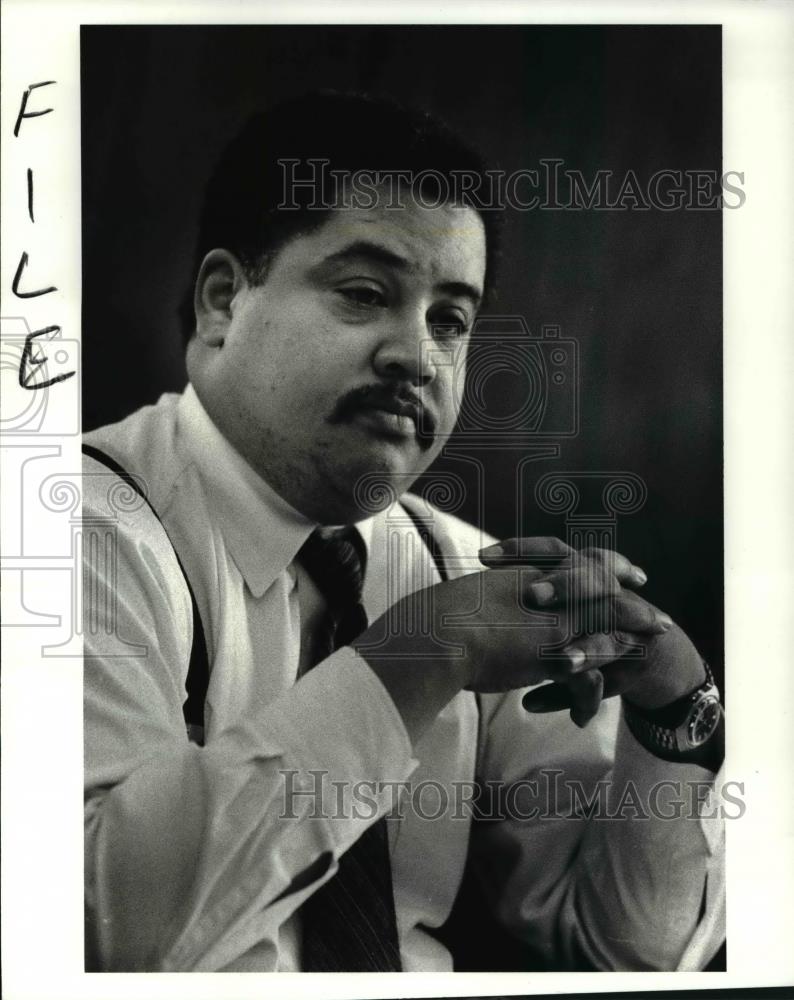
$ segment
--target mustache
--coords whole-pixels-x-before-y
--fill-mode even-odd
[[[380,409],[411,417],[416,427],[417,437],[421,443],[427,445],[433,440],[437,422],[434,414],[411,388],[404,384],[394,383],[392,384],[378,384],[357,387],[340,398],[328,419],[328,423],[337,424],[349,422],[357,413],[370,409]]]

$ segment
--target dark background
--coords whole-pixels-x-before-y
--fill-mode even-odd
[[[186,382],[177,307],[190,275],[202,186],[222,146],[253,109],[315,87],[373,90],[432,110],[484,152],[491,165],[508,171],[537,167],[539,159],[557,157],[589,178],[600,168],[648,179],[657,169],[721,169],[721,35],[718,27],[478,26],[471,27],[225,26],[84,27],[82,31],[83,267],[84,430],[115,420]],[[512,212],[507,219],[499,283],[498,311],[522,315],[535,335],[544,323],[560,325],[562,336],[578,340],[581,357],[581,424],[578,436],[559,440],[560,456],[533,464],[532,473],[631,471],[648,485],[643,509],[618,521],[617,547],[646,569],[650,579],[644,594],[680,622],[722,678],[722,627],[721,220],[719,211],[589,211]],[[497,535],[567,533],[563,517],[541,512],[530,493],[517,513],[516,466],[526,449],[469,449],[483,466],[484,508],[471,488],[459,513]],[[470,967],[520,968],[522,959],[507,955],[501,937],[484,931],[478,898],[467,887],[458,916]],[[527,386],[507,380],[503,391],[516,408]],[[462,473],[473,468],[446,456],[438,467]],[[511,408],[497,392],[491,402]]]
[[[359,27],[329,26],[83,27],[82,46],[84,430],[117,419],[186,381],[176,307],[188,282],[202,187],[220,149],[252,109],[310,88],[371,89],[435,111],[485,153],[492,165],[508,171],[537,167],[540,158],[558,157],[590,178],[599,169],[634,170],[642,181],[659,169],[717,169],[721,167],[721,94],[720,27],[565,26]],[[581,354],[581,428],[578,437],[562,440],[560,458],[533,464],[537,474],[558,470],[597,471],[627,470],[643,478],[649,491],[644,508],[618,523],[617,545],[650,575],[646,595],[683,625],[721,676],[722,650],[721,223],[719,211],[589,211],[509,212],[499,276],[499,311],[523,315],[534,335],[543,324],[559,324],[563,336],[578,340]],[[530,495],[516,514],[515,469],[521,450],[472,451],[484,466],[484,510],[472,489],[460,513],[497,535],[565,533],[564,519],[541,512]],[[527,388],[519,379],[511,389],[520,396]],[[441,465],[464,473],[459,461]]]

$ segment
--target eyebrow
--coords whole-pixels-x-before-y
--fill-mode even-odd
[[[344,263],[355,258],[363,258],[388,267],[401,272],[411,271],[411,265],[408,260],[390,249],[378,243],[366,240],[357,240],[325,258],[323,264]],[[455,281],[438,282],[435,288],[451,296],[469,298],[476,307],[482,302],[482,291],[467,282]]]

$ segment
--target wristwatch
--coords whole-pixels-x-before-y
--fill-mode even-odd
[[[719,727],[722,717],[720,694],[707,663],[704,661],[706,680],[693,691],[667,706],[652,710],[639,709],[624,699],[623,704],[624,716],[628,727],[637,740],[655,754],[666,759],[685,759],[707,743]]]

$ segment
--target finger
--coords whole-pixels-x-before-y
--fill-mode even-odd
[[[572,675],[564,680],[547,683],[534,688],[525,694],[522,700],[522,704],[525,710],[533,714],[546,714],[570,709],[572,721],[578,726],[583,729],[596,713],[605,695],[605,677],[601,670],[594,669],[583,674]]]
[[[621,589],[619,581],[599,563],[589,560],[580,564],[550,573],[541,579],[530,581],[523,591],[532,606],[549,607],[555,605],[567,606],[617,595]]]
[[[579,636],[564,648],[563,654],[577,664],[574,672],[578,674],[588,671],[595,667],[602,667],[627,653],[628,647],[626,641],[630,636],[622,634],[593,633]],[[637,638],[631,636],[635,643]]]
[[[623,586],[643,586],[647,581],[647,576],[642,568],[634,564],[626,557],[614,550],[595,547],[589,547],[578,551],[578,555],[592,560],[603,566],[606,571],[612,573]]]
[[[598,700],[621,692],[640,679],[643,659],[625,657],[639,643],[639,637],[631,634],[618,632],[610,635],[600,633],[578,637],[561,651],[571,664],[566,675],[554,683],[535,688],[525,695],[522,702],[527,711],[543,713],[572,708],[577,704],[577,689],[573,693],[568,686],[573,682],[575,690],[578,677],[602,671],[604,684]]]
[[[640,682],[649,666],[647,659],[633,656],[624,656],[598,668],[603,680],[602,700],[624,694]],[[563,680],[545,684],[529,691],[522,700],[523,708],[532,713],[549,713],[574,708],[575,697],[569,686],[573,676],[569,676]],[[591,669],[588,673],[596,672]]]
[[[565,682],[572,700],[572,706],[570,712],[571,719],[580,728],[584,728],[596,714],[602,701],[604,686],[604,676],[598,668],[583,673],[570,676]]]
[[[550,536],[539,536],[537,537],[519,537],[509,538],[484,548],[478,553],[480,561],[487,566],[505,566],[530,564],[549,569],[554,567],[575,552],[572,548],[560,539]]]
[[[618,573],[612,572],[607,563],[599,559],[580,558],[581,553],[577,553],[571,564],[548,573],[542,578],[532,579],[535,585],[529,589],[528,598],[532,604],[542,607],[558,604],[568,604],[615,596],[623,590],[621,584],[628,582],[636,586],[635,571],[642,572],[638,567],[634,567],[622,557],[617,565]]]
[[[571,708],[573,704],[573,695],[564,682],[552,682],[543,684],[532,689],[523,696],[522,703],[525,710],[531,713],[536,714],[555,712]]]
[[[626,631],[630,632],[660,634],[669,630],[673,623],[669,615],[662,611],[632,592],[623,590],[612,602],[612,619],[607,629],[609,631]]]
[[[589,596],[586,587],[582,587],[581,592],[566,596],[564,600],[552,602],[551,608],[557,603],[570,608],[576,606],[579,614],[571,618],[571,628],[584,635],[600,633],[614,634],[627,633],[658,635],[665,633],[672,627],[673,622],[669,615],[630,591],[622,590],[616,595],[600,599],[596,597],[586,600]],[[528,584],[527,590],[535,593],[544,586],[545,577]],[[542,604],[544,609],[550,605]]]
[[[523,591],[530,608],[579,607],[582,623],[579,627],[586,632],[611,632],[620,630],[640,633],[661,634],[671,628],[673,623],[671,617],[629,590],[623,590],[616,581],[593,563],[586,566],[539,576],[535,573],[525,576]]]
[[[629,559],[614,550],[592,547],[577,551],[558,538],[550,536],[518,537],[506,539],[480,550],[479,555],[480,561],[486,566],[503,566],[533,564],[551,569],[561,563],[582,557],[601,566],[605,572],[610,573],[624,586],[634,587],[644,585],[647,581],[647,576],[642,568],[633,564]]]

